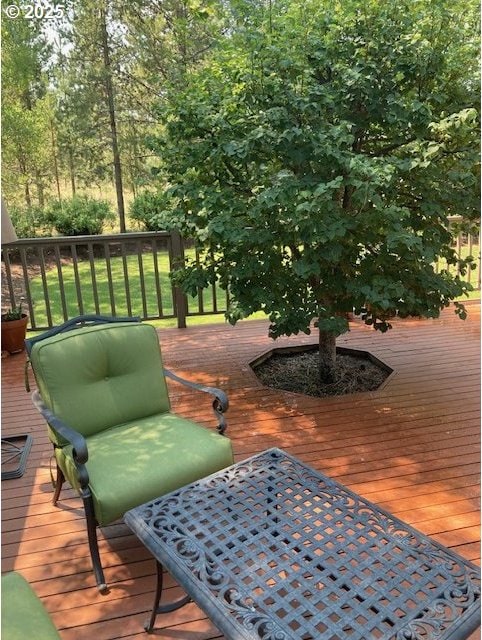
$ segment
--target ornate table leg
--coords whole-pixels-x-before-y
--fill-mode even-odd
[[[180,608],[191,601],[191,597],[187,595],[174,602],[162,605],[160,603],[163,587],[163,567],[160,562],[156,560],[157,580],[154,603],[150,618],[145,624],[144,627],[145,631],[149,633],[152,632],[157,614],[171,612]]]

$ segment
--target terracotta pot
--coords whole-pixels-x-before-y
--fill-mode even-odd
[[[28,316],[26,314],[22,314],[22,318],[15,320],[4,320],[2,315],[1,328],[1,349],[7,351],[12,354],[23,351],[25,347],[24,341],[26,336],[26,332],[28,320]]]

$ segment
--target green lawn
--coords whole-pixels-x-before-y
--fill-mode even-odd
[[[142,279],[137,255],[131,255],[126,257],[126,268],[131,309],[131,314],[150,317],[159,317],[161,308],[163,316],[172,316],[174,311],[171,285],[169,277],[169,261],[167,252],[158,252],[157,256],[159,280],[158,285],[153,254],[144,254],[142,258]],[[95,282],[97,289],[99,312],[105,314],[128,315],[127,290],[124,269],[124,263],[122,257],[115,257],[110,259],[111,283],[115,305],[113,310],[111,303],[108,268],[105,260],[101,258],[95,260]],[[84,313],[96,313],[93,280],[89,260],[79,260],[78,265],[78,275],[77,280],[73,264],[69,263],[63,264],[61,270],[67,315],[71,317]],[[47,292],[53,323],[57,324],[63,321],[62,306],[57,268],[47,271],[46,278]],[[35,325],[40,326],[47,326],[48,318],[43,283],[40,275],[30,280],[30,291],[34,309]],[[205,313],[213,312],[213,293],[210,288],[202,292],[203,308]],[[225,305],[225,293],[218,287],[216,291],[218,308],[223,309]],[[188,297],[189,312],[198,310],[198,297]],[[81,289],[82,309],[77,302],[77,287]],[[142,280],[144,284],[144,304],[142,293]],[[160,288],[160,299],[157,295]],[[177,324],[174,319],[171,324]]]

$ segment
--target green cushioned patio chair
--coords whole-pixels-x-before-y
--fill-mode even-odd
[[[18,572],[11,572],[1,576],[1,640],[27,640],[31,639],[48,640],[60,640],[60,636],[43,605],[28,582]]]
[[[31,397],[35,405],[47,421],[57,466],[53,504],[57,502],[64,479],[79,492],[85,508],[89,545],[96,579],[100,592],[107,589],[99,555],[96,527],[109,524],[122,517],[127,510],[229,466],[234,462],[230,440],[223,435],[226,427],[224,413],[228,407],[227,397],[221,390],[188,382],[163,368],[158,337],[155,328],[134,318],[122,319],[98,316],[80,316],[40,335],[26,340],[26,347],[38,387]],[[217,432],[171,412],[165,376],[214,396],[213,408],[218,421]]]

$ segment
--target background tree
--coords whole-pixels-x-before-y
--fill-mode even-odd
[[[79,63],[72,53],[72,58],[64,57],[55,64],[53,84],[55,88],[53,94],[56,105],[54,119],[54,127],[62,173],[69,185],[72,196],[87,186],[101,187],[112,180],[112,155],[109,151],[109,141],[104,103],[96,83],[91,81],[90,75],[84,66],[79,74]]]
[[[74,83],[72,88],[76,93],[79,86],[83,87],[83,97],[90,94],[94,98],[89,101],[93,113],[89,121],[93,122],[97,113],[96,129],[101,129],[104,137],[108,137],[111,150],[111,163],[114,179],[119,223],[121,232],[125,231],[125,211],[122,178],[122,165],[117,123],[118,119],[116,89],[114,78],[116,63],[114,48],[116,39],[119,39],[123,26],[116,22],[111,0],[104,0],[100,3],[87,0],[75,6],[70,32],[70,40],[73,46],[69,59],[69,65],[75,69],[75,74],[71,75]]]
[[[261,309],[269,315],[271,337],[309,331],[313,321],[319,332],[321,377],[329,383],[334,377],[336,336],[348,330],[346,313],[364,307],[364,321],[385,332],[393,315],[433,317],[471,287],[449,268],[436,271],[435,262],[444,257],[449,267],[458,263],[463,276],[471,259],[457,261],[447,220],[450,213],[478,216],[478,71],[477,67],[478,13],[475,2],[461,4],[444,0],[386,3],[350,0],[343,3],[297,2],[274,4],[261,14],[262,21],[233,33],[203,69],[190,75],[185,91],[176,88],[161,120],[166,129],[154,145],[161,159],[165,177],[170,183],[171,206],[164,213],[163,222],[195,238],[205,257],[173,275],[190,294],[218,279],[230,292],[232,302],[227,314],[230,323]],[[456,313],[465,318],[465,308],[456,302]]]
[[[80,193],[107,197],[113,183],[119,214],[119,227],[124,228],[125,179],[133,196],[152,182],[153,154],[144,147],[144,139],[158,130],[157,114],[158,104],[164,100],[166,81],[183,86],[184,76],[199,65],[219,38],[226,37],[225,3],[220,0],[133,0],[127,3],[122,0],[104,0],[101,4],[88,0],[77,2],[67,0],[62,6],[64,15],[55,21],[29,20],[22,15],[17,21],[6,17],[3,23],[3,51],[4,185],[10,202],[28,201],[29,205],[54,197],[58,201]]]
[[[19,202],[22,195],[27,206],[32,206],[35,193],[38,204],[43,205],[46,175],[49,173],[50,147],[48,124],[51,110],[50,104],[46,97],[46,78],[43,72],[43,64],[48,56],[48,47],[41,35],[38,24],[22,20],[17,21],[5,19],[2,24],[2,184],[4,195],[12,202]]]

